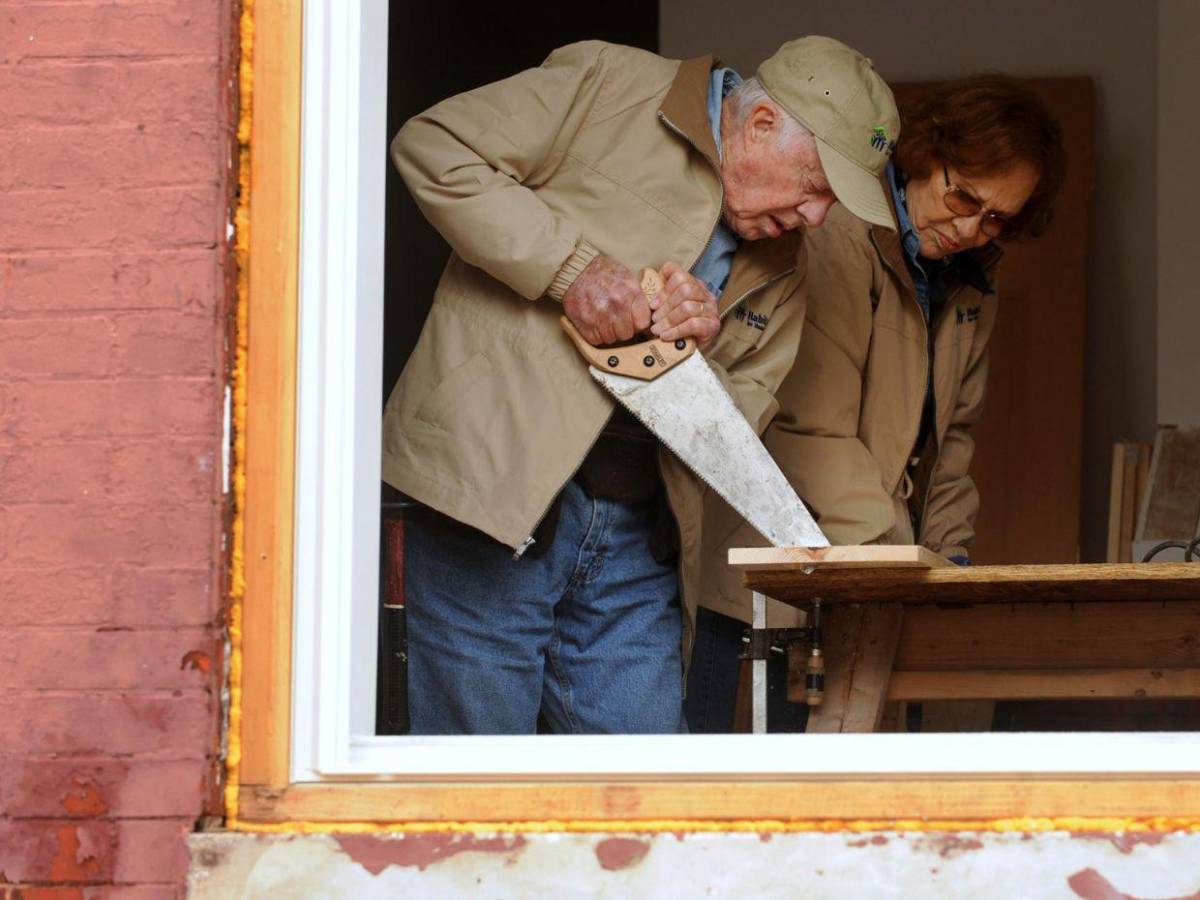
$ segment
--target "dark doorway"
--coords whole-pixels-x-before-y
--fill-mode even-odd
[[[455,0],[416,3],[409,0],[391,0],[389,8],[389,48],[387,130],[390,139],[407,119],[443,99],[540,64],[554,48],[584,39],[598,39],[658,51],[658,2],[623,0],[593,5],[540,2],[513,2],[489,5]],[[434,289],[449,254],[449,246],[424,219],[395,170],[389,165],[386,180],[383,395],[386,400],[417,340],[431,304]],[[382,590],[376,720],[378,734],[404,734],[408,727],[402,568],[402,521],[405,505],[384,493]]]
[[[531,2],[484,4],[454,0],[418,3],[394,0],[390,4],[387,130],[393,136],[407,119],[447,97],[539,65],[554,48],[583,39],[598,39],[658,50],[658,3],[623,0],[602,4]],[[385,323],[383,393],[387,397],[414,346],[429,307],[436,284],[449,253],[448,246],[422,216],[397,173],[389,165],[386,186],[385,263]]]

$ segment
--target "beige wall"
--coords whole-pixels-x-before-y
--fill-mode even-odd
[[[1004,0],[920,0],[911,3],[832,0],[825,2],[782,2],[778,0],[661,0],[661,50],[667,56],[687,56],[712,51],[747,75],[784,40],[807,33],[830,34],[864,51],[889,80],[910,81],[958,76],[980,70],[1002,70],[1022,77],[1091,75],[1096,85],[1096,150],[1084,447],[1083,524],[1084,560],[1103,559],[1111,442],[1120,438],[1151,440],[1156,422],[1156,290],[1157,59],[1157,5],[1119,0]],[[1170,0],[1194,24],[1199,5],[1192,0]],[[1191,116],[1187,126],[1196,130],[1196,115]]]
[[[1200,81],[1200,4],[1193,0],[1160,0],[1158,30],[1158,237],[1158,413],[1160,422],[1200,425],[1200,290],[1196,273],[1195,216],[1200,209],[1200,180],[1195,173],[1195,163],[1200,144],[1200,100],[1196,99]]]

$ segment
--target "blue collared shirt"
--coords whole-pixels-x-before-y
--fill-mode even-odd
[[[715,297],[720,297],[729,277],[734,255],[741,241],[734,231],[727,226],[722,218],[718,220],[708,244],[691,270],[692,274],[704,283]],[[743,79],[731,68],[719,68],[712,72],[707,106],[711,129],[717,149],[719,161],[722,157],[722,147],[720,127],[722,101],[729,92],[742,83]]]
[[[934,283],[931,278],[932,270],[937,263],[919,257],[920,237],[908,214],[904,180],[889,160],[886,170],[896,210],[898,230],[905,253],[907,266],[916,289],[917,298],[927,324],[927,340],[929,365],[927,375],[927,387],[918,437],[911,454],[915,456],[920,454],[934,426],[936,411],[933,382],[933,358],[934,344],[932,338],[931,305]]]
[[[902,175],[898,173],[893,163],[889,161],[886,170],[896,210],[898,229],[906,256],[906,262],[917,292],[917,299],[928,324],[931,320],[931,303],[933,266],[929,260],[923,260],[919,255],[920,237],[907,212],[906,185]]]

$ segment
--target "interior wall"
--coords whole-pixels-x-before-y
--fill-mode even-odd
[[[1200,295],[1195,274],[1194,217],[1200,206],[1200,183],[1194,175],[1194,153],[1200,142],[1200,118],[1197,114],[1196,88],[1200,83],[1200,4],[1192,0],[1160,0],[1158,28],[1158,305],[1158,413],[1161,423],[1200,424],[1200,365],[1196,364],[1200,341]]]
[[[1096,86],[1095,185],[1092,222],[1085,409],[1082,559],[1095,562],[1104,558],[1111,444],[1121,438],[1152,440],[1157,413],[1156,212],[1158,33],[1157,5],[1108,0],[1064,0],[1052,5],[1039,0],[925,0],[905,4],[847,0],[834,3],[799,0],[783,4],[765,0],[660,0],[660,50],[664,55],[681,58],[714,51],[726,62],[748,75],[785,40],[808,33],[835,36],[869,55],[884,78],[897,81],[931,80],[993,69],[1024,77],[1089,75]],[[1182,10],[1192,0],[1174,0]],[[1179,103],[1187,102],[1181,85]]]

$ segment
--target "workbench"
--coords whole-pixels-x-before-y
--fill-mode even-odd
[[[1168,563],[958,567],[920,547],[837,547],[820,550],[752,548],[730,550],[729,563],[742,571],[745,587],[761,597],[769,597],[806,610],[820,600],[826,665],[824,701],[810,713],[809,732],[865,732],[878,730],[886,701],[1200,697],[1200,564]],[[793,700],[804,694],[794,685]]]

